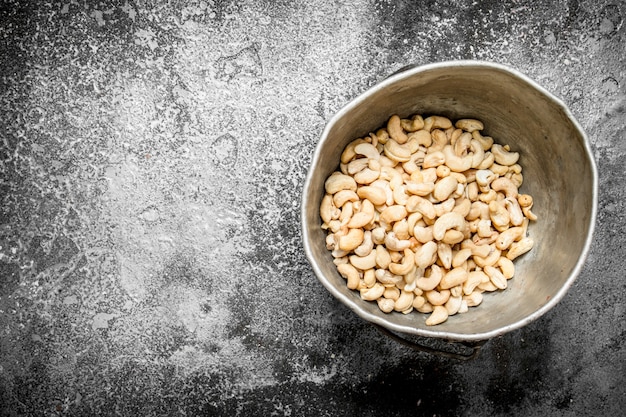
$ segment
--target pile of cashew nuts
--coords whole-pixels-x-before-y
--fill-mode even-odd
[[[327,231],[326,245],[340,274],[346,279],[348,288],[358,291],[363,300],[375,302],[384,313],[395,311],[407,314],[414,310],[429,314],[425,325],[436,325],[444,322],[451,316],[481,304],[484,292],[504,290],[515,273],[514,259],[532,249],[534,242],[527,234],[528,223],[537,219],[532,210],[533,197],[517,192],[523,181],[522,168],[518,163],[519,154],[481,134],[484,124],[477,119],[460,119],[454,123],[446,117],[416,115],[405,119],[393,114],[384,127],[366,137],[355,139],[343,149],[339,168],[325,180],[325,193],[320,206],[321,227]]]

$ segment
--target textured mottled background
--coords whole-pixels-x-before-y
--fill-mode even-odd
[[[193,416],[197,415],[360,416],[511,416],[621,415],[626,405],[626,206],[623,199],[626,188],[626,5],[621,1],[543,0],[315,1],[25,1],[5,0],[0,9],[0,416]],[[582,273],[561,303],[538,321],[487,343],[477,360],[461,362],[412,351],[377,332],[334,299],[314,277],[302,251],[299,217],[300,192],[313,149],[328,118],[349,100],[403,66],[451,59],[482,59],[511,65],[536,80],[568,105],[589,136],[599,169],[599,212],[594,242]]]

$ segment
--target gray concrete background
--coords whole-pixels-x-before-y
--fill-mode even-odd
[[[0,415],[15,416],[194,416],[198,415],[321,416],[538,416],[623,415],[626,404],[626,283],[625,279],[626,103],[626,5],[619,1],[372,1],[209,1],[23,2],[8,0],[0,6]],[[588,134],[599,169],[599,214],[593,245],[584,269],[566,297],[550,312],[532,324],[488,342],[477,359],[466,363],[414,351],[382,335],[339,303],[316,280],[302,252],[299,216],[300,193],[310,157],[327,119],[346,102],[401,67],[452,59],[481,59],[512,65],[564,100]]]

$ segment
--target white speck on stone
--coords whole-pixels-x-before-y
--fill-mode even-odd
[[[66,305],[71,305],[78,304],[78,298],[74,295],[69,295],[71,296],[66,296],[63,300],[63,304]]]
[[[93,318],[92,327],[93,330],[100,329],[104,329],[109,327],[108,322],[112,319],[118,316],[114,314],[101,313],[97,313]]]
[[[141,218],[146,221],[150,222],[154,222],[158,220],[159,220],[160,216],[158,211],[154,208],[150,208],[141,213],[140,218]]]

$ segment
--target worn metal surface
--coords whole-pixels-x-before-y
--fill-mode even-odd
[[[619,415],[626,406],[626,285],[624,275],[626,163],[625,5],[612,1],[398,1],[224,2],[24,2],[8,0],[0,8],[0,415],[330,415]],[[510,65],[532,78],[566,103],[588,134],[599,172],[599,209],[592,249],[578,279],[557,306],[529,325],[488,342],[474,361],[460,362],[413,351],[381,334],[331,296],[314,276],[302,250],[299,211],[302,186],[313,150],[327,121],[344,104],[403,66],[452,59],[481,59]]]

